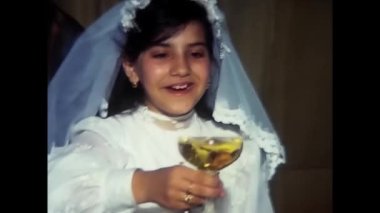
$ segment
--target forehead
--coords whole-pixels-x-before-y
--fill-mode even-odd
[[[166,44],[175,43],[192,43],[205,42],[205,33],[202,24],[196,21],[191,21],[182,27],[176,32],[171,36],[165,40],[159,43],[168,43]]]

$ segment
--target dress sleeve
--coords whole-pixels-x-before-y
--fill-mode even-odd
[[[267,169],[266,165],[267,161],[265,161],[265,152],[262,150],[260,150],[261,155],[260,166],[261,164],[258,174],[251,178],[251,181],[256,181],[257,185],[254,187],[249,187],[247,193],[247,197],[255,197],[255,202],[247,202],[245,208],[245,212],[269,213],[270,213],[274,212],[271,200],[269,186],[269,181],[267,177]],[[253,174],[250,175],[253,176]]]
[[[72,143],[66,147],[54,149],[49,156],[48,163],[48,213],[54,213],[58,212],[66,213],[70,212],[81,213],[126,212],[132,212],[136,205],[132,190],[132,179],[135,169],[126,169],[127,157],[121,150],[105,139],[104,135],[89,131],[84,131],[73,138]]]
[[[265,153],[261,148],[256,154],[261,157],[253,161],[249,158],[247,163],[246,168],[250,168],[251,171],[246,170],[247,179],[247,183],[243,186],[246,191],[246,195],[247,197],[243,206],[244,211],[240,212],[246,212],[269,213],[274,213],[271,201],[269,187],[269,183],[267,177],[267,169],[266,165],[267,161],[265,161]]]

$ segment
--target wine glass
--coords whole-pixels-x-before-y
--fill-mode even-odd
[[[222,169],[226,167],[238,159],[242,150],[243,146],[243,141],[242,137],[238,136],[231,137],[179,137],[179,150],[182,156],[190,163],[195,166],[199,169],[211,174],[216,174]],[[205,204],[204,213],[215,213],[214,204],[212,201],[208,200]]]

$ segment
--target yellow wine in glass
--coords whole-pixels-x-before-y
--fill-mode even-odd
[[[207,171],[209,173],[214,174],[232,163],[237,160],[241,153],[243,146],[243,141],[242,137],[235,136],[237,137],[181,137],[179,140],[179,150],[182,156],[190,163],[198,168],[198,169]],[[205,203],[205,208],[204,212],[209,213],[214,213],[215,211],[213,202],[209,201]]]
[[[181,137],[179,141],[179,149],[181,154],[187,161],[195,166],[201,170],[214,171],[218,171],[224,168],[229,165],[237,159],[240,155],[242,148],[243,141],[241,137]]]

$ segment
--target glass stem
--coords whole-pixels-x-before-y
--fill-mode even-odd
[[[203,213],[215,213],[215,205],[213,201],[213,200],[208,199],[210,200],[208,200],[206,201],[204,207],[205,207]],[[211,175],[218,175],[219,171],[210,170],[206,170],[206,174],[207,173]]]

